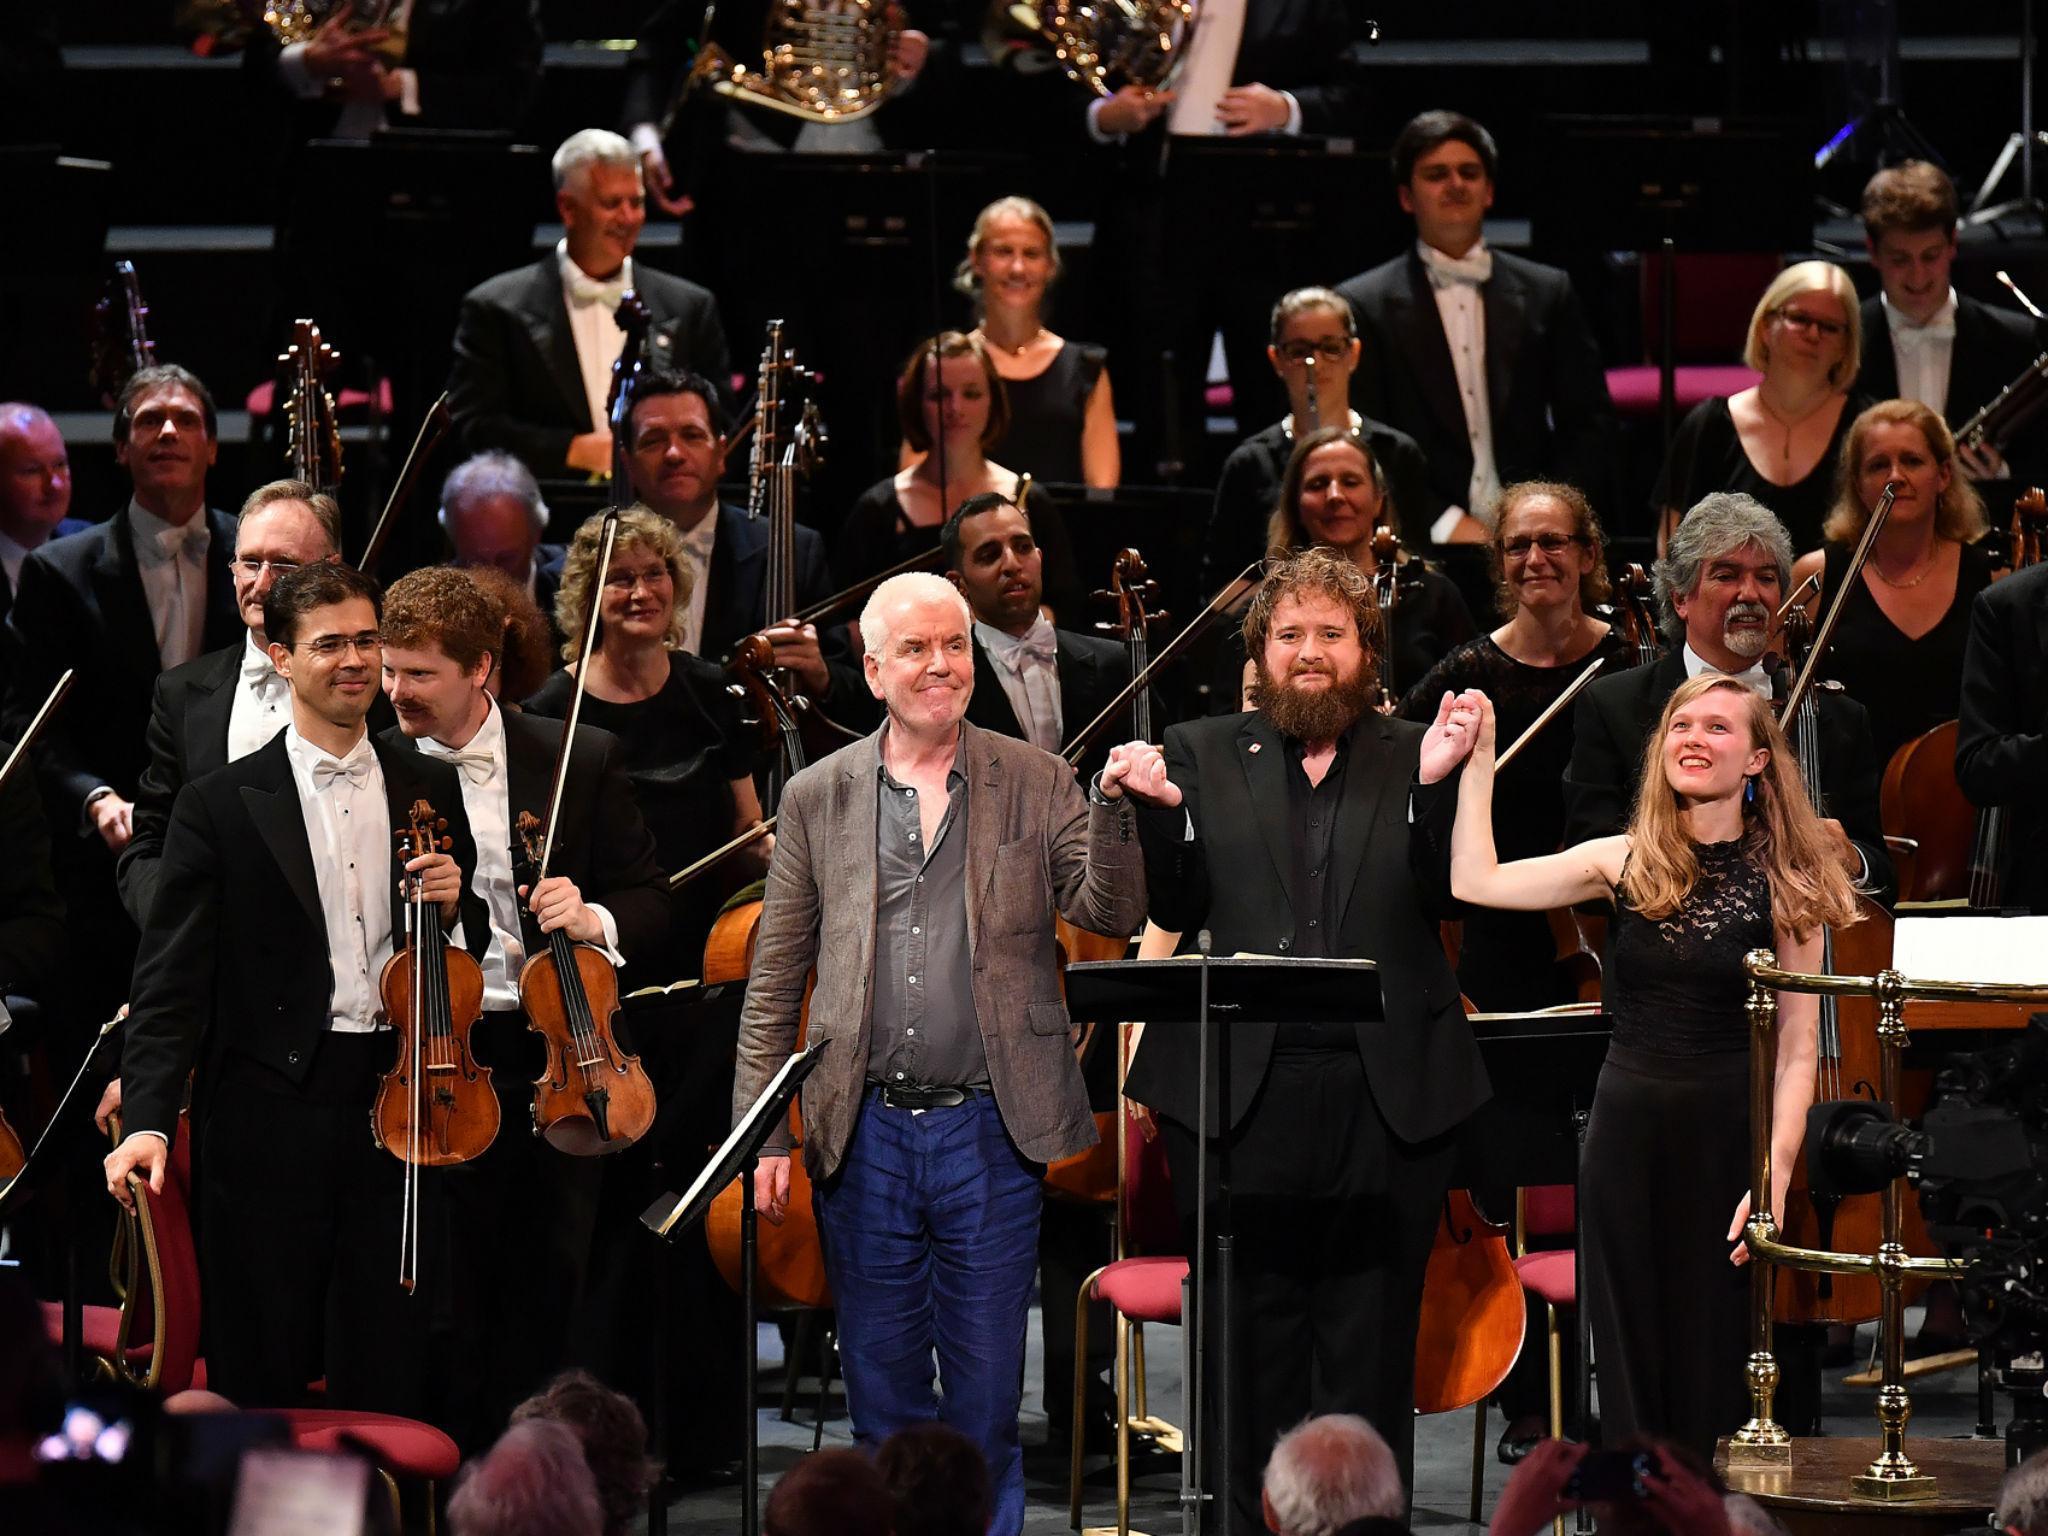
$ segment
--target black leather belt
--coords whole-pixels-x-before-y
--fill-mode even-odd
[[[953,1107],[963,1104],[973,1095],[990,1091],[984,1087],[967,1088],[951,1086],[884,1084],[882,1088],[883,1103],[888,1107],[919,1110]]]

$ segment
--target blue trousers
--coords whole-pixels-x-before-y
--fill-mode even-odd
[[[1019,1154],[1004,1128],[993,1094],[975,1094],[959,1106],[918,1112],[886,1107],[877,1087],[866,1096],[841,1167],[814,1191],[814,1205],[837,1314],[843,1371],[856,1442],[869,1451],[901,1427],[939,1418],[980,1447],[991,1470],[994,1512],[989,1536],[1018,1536],[1023,1522],[1024,1488],[1018,1426],[1028,1307],[1035,1275],[1042,1169]]]

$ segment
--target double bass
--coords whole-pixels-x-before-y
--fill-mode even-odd
[[[479,964],[467,951],[447,947],[439,910],[425,898],[420,879],[407,880],[404,941],[385,964],[379,980],[380,1022],[396,1030],[399,1043],[395,1064],[382,1078],[370,1112],[373,1141],[405,1164],[399,1284],[409,1292],[414,1289],[419,1255],[420,1168],[453,1166],[480,1156],[495,1139],[502,1118],[489,1071],[470,1054],[469,1033],[482,1012],[483,980]],[[422,798],[410,807],[407,824],[395,833],[406,860],[448,850],[447,822]]]
[[[317,322],[303,317],[294,322],[292,341],[276,361],[283,381],[283,417],[286,427],[286,454],[292,477],[331,493],[340,484],[343,472],[340,434],[336,404],[326,385],[340,365],[340,356],[323,340]]]
[[[131,377],[157,362],[155,346],[147,332],[148,305],[143,300],[134,264],[126,260],[115,261],[104,294],[95,304],[93,317],[91,383],[102,404],[112,409]]]

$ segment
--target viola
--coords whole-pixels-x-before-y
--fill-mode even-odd
[[[529,1029],[541,1035],[546,1049],[545,1066],[534,1084],[533,1129],[559,1151],[580,1157],[617,1152],[639,1140],[652,1126],[657,1102],[652,1084],[640,1062],[620,1046],[611,1027],[619,1007],[617,976],[609,958],[595,946],[574,941],[560,927],[546,934],[547,948],[526,960],[517,983]],[[522,810],[514,828],[524,856],[523,883],[531,888],[547,877],[548,834],[539,818]]]
[[[480,1156],[496,1138],[501,1116],[489,1069],[479,1065],[470,1052],[470,1031],[482,1012],[483,980],[479,963],[464,950],[447,948],[438,907],[425,898],[420,880],[407,881],[404,942],[386,963],[380,977],[381,1022],[397,1030],[399,1043],[395,1065],[383,1075],[370,1113],[374,1142],[406,1165],[402,1223],[400,1284],[411,1291],[418,1261],[419,1204],[416,1169],[460,1164]],[[424,799],[413,802],[407,824],[395,833],[406,860],[448,850],[447,824]]]

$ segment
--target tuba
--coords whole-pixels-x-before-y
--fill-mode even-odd
[[[747,9],[739,28],[747,36],[755,35],[747,23],[759,15],[758,50],[735,42],[730,51],[709,35],[716,7],[707,8],[706,36],[682,94],[705,88],[731,100],[819,123],[845,123],[867,117],[885,101],[890,86],[889,47],[902,26],[900,15],[888,0],[767,0],[765,6]]]
[[[1056,68],[1100,97],[1108,97],[1122,84],[1161,89],[1176,75],[1199,16],[1198,0],[993,0],[983,27],[983,43],[991,59],[1024,75],[1037,74]]]

